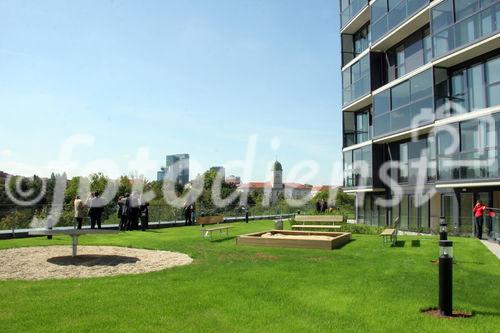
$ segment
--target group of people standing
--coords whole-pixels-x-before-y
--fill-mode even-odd
[[[135,192],[131,195],[127,192],[124,197],[119,197],[117,204],[118,204],[118,212],[117,212],[119,220],[119,230],[139,230],[139,219],[141,223],[141,230],[144,231],[148,228],[149,218],[149,203],[143,199],[144,198]]]
[[[326,213],[328,210],[328,205],[327,201],[322,199],[316,202],[316,209],[317,213]]]
[[[492,219],[497,215],[493,209],[489,208],[480,200],[478,200],[473,208],[474,220],[474,236],[478,238],[478,239],[482,239],[483,233],[484,218],[486,212],[486,226],[487,232],[489,237],[492,230]]]
[[[145,231],[148,227],[149,219],[149,203],[142,198],[139,194],[134,192],[132,195],[126,194],[118,199],[118,208],[119,230],[139,230],[139,219],[141,223],[141,230]],[[82,229],[83,221],[87,214],[90,220],[91,230],[96,228],[101,229],[102,216],[104,211],[105,203],[101,197],[99,192],[93,192],[85,202],[77,195],[74,201],[74,215],[77,226],[77,229]]]
[[[104,211],[104,202],[101,197],[99,192],[92,192],[87,200],[84,203],[81,199],[79,195],[76,196],[74,202],[75,219],[77,224],[77,229],[82,229],[83,221],[85,214],[87,208],[88,210],[87,214],[90,220],[91,230],[96,228],[101,229],[102,216]]]

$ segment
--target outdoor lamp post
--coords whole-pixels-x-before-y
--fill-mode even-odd
[[[440,253],[439,260],[439,310],[443,316],[452,316],[453,312],[452,311],[452,290],[453,282],[452,278],[453,266],[453,242],[448,240],[440,240],[439,243],[439,249]]]
[[[448,227],[446,222],[445,217],[441,217],[440,220],[440,229],[439,227],[440,240],[447,240],[447,236]]]

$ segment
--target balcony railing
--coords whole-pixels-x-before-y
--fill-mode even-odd
[[[499,162],[500,156],[500,149],[489,149],[482,152],[465,152],[447,156],[439,156],[438,161],[438,181],[474,180],[496,179],[500,178],[500,166]]]
[[[372,42],[375,43],[385,35],[403,22],[409,17],[428,4],[430,0],[402,0],[391,8],[387,8],[387,0],[377,0],[372,6],[371,14],[372,30]]]
[[[362,97],[370,92],[370,76],[368,75],[355,82],[351,85],[343,89],[343,106],[347,106],[361,97]]]
[[[350,5],[341,12],[341,29],[342,29],[359,13],[362,9],[368,5],[368,1],[366,0],[353,0]]]
[[[500,30],[500,3],[495,4],[471,16],[465,18],[444,29],[433,33],[433,42],[434,58],[440,57],[454,50],[470,44],[479,39],[492,35]]]
[[[426,98],[415,102],[411,104],[385,114],[378,116],[374,118],[374,137],[381,137],[386,135],[411,129],[413,125],[420,127],[432,123],[434,120],[434,113],[424,112],[424,110],[433,110],[433,99],[432,98]]]

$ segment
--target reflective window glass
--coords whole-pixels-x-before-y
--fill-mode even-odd
[[[432,73],[431,69],[417,75],[411,79],[411,101],[415,101],[428,96],[432,95],[432,86],[433,88],[432,79]]]
[[[492,59],[487,62],[486,65],[487,80],[488,84],[494,83],[496,82],[500,82],[500,57],[499,57]]]
[[[473,14],[478,10],[478,6],[479,6],[478,0],[455,0],[455,11],[456,21],[458,21]]]
[[[388,112],[390,109],[390,89],[387,90],[382,92],[374,96],[374,113],[375,115],[379,115]]]
[[[405,82],[400,84],[392,88],[391,97],[391,101],[392,109],[395,109],[401,106],[408,104],[410,100],[410,85],[408,81]]]
[[[479,137],[478,124],[479,124],[477,120],[470,121],[464,122],[460,124],[460,131],[461,151],[468,151],[472,150],[479,149]]]
[[[484,80],[483,75],[483,64],[480,64],[473,67],[468,70],[468,79],[469,93],[470,105],[472,110],[477,109],[481,109],[486,107],[485,94]]]
[[[453,4],[452,0],[445,0],[445,1],[435,6],[432,10],[432,23],[431,25],[434,33],[435,33],[452,24],[453,24],[453,20],[454,16],[453,11]]]
[[[370,9],[371,11],[371,20],[372,22],[376,22],[376,21],[387,13],[387,0],[377,0],[372,4]]]

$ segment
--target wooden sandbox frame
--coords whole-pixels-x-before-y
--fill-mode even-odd
[[[306,231],[272,230],[238,236],[236,240],[237,245],[249,245],[275,247],[311,248],[312,249],[325,249],[330,250],[338,248],[350,242],[351,238],[351,233],[339,232],[324,232]],[[266,238],[260,237],[266,233],[287,235],[294,236],[298,236],[293,239],[285,238]],[[312,239],[307,236],[325,236],[332,237],[332,239]]]

